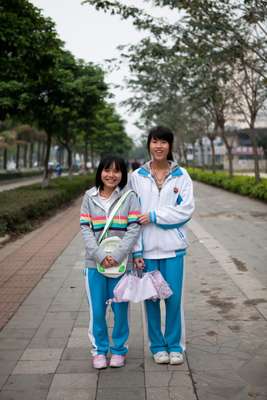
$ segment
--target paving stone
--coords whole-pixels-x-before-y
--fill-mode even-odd
[[[118,390],[118,388],[112,388],[108,389],[99,389],[97,393],[97,400],[126,400],[124,399],[131,400],[145,400],[146,398],[145,392],[145,388],[132,388],[131,390],[123,388]]]
[[[147,388],[146,393],[146,400],[198,400],[192,388],[193,387],[185,387],[184,386],[177,388],[178,387],[156,388]]]
[[[25,339],[20,339],[4,337],[5,338],[1,338],[0,343],[0,351],[5,350],[22,350],[26,348],[29,343],[29,340]]]
[[[62,337],[34,337],[31,341],[29,345],[29,348],[33,349],[48,348],[55,349],[64,348],[68,340],[68,338]]]
[[[55,303],[51,304],[50,308],[49,309],[50,312],[73,312],[79,310],[80,303],[79,302],[75,303],[69,302],[70,303],[61,302],[59,303]]]
[[[45,324],[42,324],[38,330],[37,330],[35,335],[35,339],[40,338],[46,338],[44,339],[53,338],[61,338],[68,339],[71,334],[72,328],[72,323],[70,324],[63,324],[60,326],[55,327],[50,324],[49,325]]]
[[[51,374],[27,374],[29,375],[24,374],[22,375],[11,375],[3,387],[2,390],[24,392],[22,391],[27,391],[32,390],[30,391],[41,390],[48,390],[48,389],[51,384],[53,377]]]
[[[1,390],[3,386],[7,380],[9,375],[3,375],[5,374],[1,375],[0,376],[0,396],[1,394]]]
[[[36,331],[36,329],[18,328],[11,328],[8,326],[6,326],[0,333],[0,340],[5,337],[19,339],[31,339],[35,333]]]
[[[89,322],[89,314],[88,310],[86,311],[79,312],[79,314],[77,320],[75,322],[75,327],[80,327],[87,328],[88,330]]]
[[[90,343],[87,335],[85,335],[83,336],[78,337],[80,336],[73,337],[71,336],[68,341],[67,347],[70,348],[77,348],[84,347],[85,349],[89,347]]]
[[[78,347],[74,348],[65,348],[62,356],[62,360],[87,360],[89,361],[91,357],[91,354],[89,350],[89,347],[85,349],[84,347]]]
[[[90,373],[95,373],[95,369],[92,367],[92,363],[89,359],[83,360],[62,360],[59,364],[57,369],[57,373],[60,374]]]
[[[18,362],[13,372],[14,375],[19,374],[50,374],[55,373],[56,370],[59,362],[59,360],[51,360],[47,361],[41,360],[43,361],[18,361]]]
[[[78,390],[76,389],[71,389],[65,390],[61,389],[57,390],[51,390],[48,395],[47,400],[95,400],[95,390],[89,389],[91,390],[87,389],[87,390],[79,388]]]
[[[130,346],[128,350],[128,357],[130,358],[134,358],[141,359],[139,358],[143,357],[143,349],[139,347]]]
[[[11,391],[5,390],[0,392],[0,400],[38,400],[46,400],[47,398],[48,390],[35,390],[15,391]]]
[[[20,361],[44,361],[55,360],[59,360],[63,351],[63,349],[48,349],[50,348],[44,349],[33,349],[27,348],[29,349],[26,349],[21,358]]]
[[[131,374],[133,372],[139,372],[144,373],[144,361],[142,357],[142,359],[132,358],[127,357],[126,362],[124,367],[120,369],[116,368],[108,368],[104,370],[101,370],[101,374],[116,374],[116,375],[120,373],[127,374],[127,373]],[[90,360],[90,364],[92,362],[91,358]]]
[[[144,378],[144,374],[141,372],[131,371],[130,375],[127,372],[120,369],[117,369],[115,374],[111,372],[101,372],[99,378],[98,384],[98,388],[118,388],[116,389],[125,388],[131,389],[134,388],[140,388],[145,386]]]
[[[265,387],[267,392],[267,360],[266,358],[262,359],[262,357],[256,356],[255,356],[248,362],[242,365],[238,370],[238,375],[242,378],[249,384],[253,387]]]
[[[10,361],[4,360],[0,360],[0,375],[7,375],[11,374],[17,363],[17,360],[8,360]]]
[[[174,386],[179,387],[183,387],[183,386],[191,388],[192,384],[191,379],[188,373],[181,371],[182,372],[172,371],[174,372],[168,371],[166,372],[162,371],[156,371],[158,372],[152,371],[153,372],[148,371],[150,372],[146,372],[146,387],[170,387]]]
[[[56,323],[60,324],[64,322],[65,323],[74,322],[76,319],[78,315],[78,312],[76,311],[66,311],[52,312],[49,309],[43,321],[43,323],[47,323],[51,322],[52,323]]]
[[[53,380],[50,390],[50,394],[51,393],[55,392],[53,391],[62,390],[66,391],[71,390],[76,390],[80,389],[89,390],[96,389],[97,381],[97,374],[96,372],[94,373],[72,374],[55,374]]]
[[[23,353],[23,349],[19,350],[0,350],[0,360],[2,361],[6,361],[19,360],[19,359]]]

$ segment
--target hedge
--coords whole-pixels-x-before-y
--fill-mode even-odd
[[[32,229],[39,219],[51,215],[53,211],[62,206],[67,204],[72,200],[76,198],[83,193],[93,184],[94,179],[94,175],[85,175],[83,176],[75,176],[70,179],[69,177],[62,177],[51,180],[48,188],[42,188],[39,183],[28,186],[6,191],[0,193],[0,236],[10,234],[26,232]]]
[[[257,184],[254,177],[244,176],[236,176],[230,177],[227,173],[223,172],[219,172],[213,173],[209,171],[189,167],[187,170],[193,180],[200,181],[205,183],[211,185],[222,188],[229,191],[260,200],[267,202],[267,179],[263,179]]]
[[[39,176],[43,175],[43,171],[39,170],[31,170],[29,171],[20,171],[4,172],[0,172],[0,181],[12,180],[14,179],[27,178],[32,177]]]

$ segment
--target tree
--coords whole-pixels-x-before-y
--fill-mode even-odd
[[[54,23],[49,19],[42,16],[39,10],[26,0],[0,0],[0,45],[1,49],[0,58],[0,120],[4,120],[9,116],[18,118],[19,114],[23,120],[28,110],[26,106],[30,97],[32,96],[32,89],[43,75],[52,69],[55,64],[54,52],[63,44],[58,38],[55,29]]]
[[[178,2],[174,0],[155,0],[154,3],[159,6],[168,6],[172,9],[182,10],[183,14],[177,17],[177,21],[173,23],[162,21],[156,31],[154,18],[149,23],[149,18],[140,10],[133,7],[121,6],[119,1],[88,0],[84,2],[112,13],[120,14],[124,18],[132,18],[136,26],[142,29],[147,29],[154,37],[154,43],[149,39],[144,39],[138,46],[130,47],[130,54],[131,70],[139,79],[130,80],[130,85],[142,86],[143,91],[140,95],[133,98],[134,108],[142,110],[142,114],[153,107],[155,96],[160,90],[153,91],[153,86],[162,82],[161,94],[164,90],[166,74],[158,75],[158,79],[154,80],[156,76],[154,69],[163,71],[180,63],[180,72],[172,83],[176,89],[179,82],[180,90],[180,95],[186,95],[188,86],[197,89],[194,83],[198,82],[204,92],[202,96],[202,105],[213,121],[214,127],[224,140],[229,160],[229,174],[233,175],[232,156],[232,145],[225,131],[225,125],[231,113],[233,113],[232,101],[234,93],[231,89],[231,66],[240,60],[245,60],[246,66],[252,69],[261,76],[266,84],[266,70],[258,66],[267,60],[265,23],[267,15],[266,1],[262,0],[232,0],[228,1],[220,0],[182,0]],[[252,63],[249,57],[242,56],[251,52],[258,63]],[[152,89],[152,95],[142,98],[143,93],[148,93],[148,88]],[[148,79],[149,71],[152,76]],[[152,61],[154,57],[154,66]]]
[[[129,152],[133,144],[131,139],[127,135],[124,129],[124,124],[122,120],[115,110],[114,105],[106,103],[103,107],[98,110],[94,124],[92,128],[91,145],[91,155],[95,154],[101,157],[111,153],[117,155],[128,158]]]
[[[66,75],[62,83],[64,90],[64,98],[59,105],[55,108],[56,118],[56,123],[55,136],[58,142],[67,149],[68,157],[68,165],[70,175],[72,168],[72,153],[75,145],[80,136],[86,122],[91,121],[94,117],[95,109],[102,101],[107,92],[107,87],[104,81],[103,71],[98,67],[91,64],[87,64],[80,60],[76,62],[73,58],[73,64],[68,63],[65,65]],[[70,55],[66,53],[67,58],[64,62],[68,61]]]
[[[257,72],[258,69],[265,70],[266,68],[265,64],[258,60],[253,53],[245,53],[239,61],[235,63],[235,72],[233,75],[233,81],[237,90],[237,94],[235,104],[235,110],[242,115],[245,121],[250,128],[248,132],[253,147],[255,179],[258,183],[260,179],[259,159],[258,152],[257,136],[255,129],[255,125],[258,113],[264,106],[267,98],[267,87],[264,83],[262,75]]]

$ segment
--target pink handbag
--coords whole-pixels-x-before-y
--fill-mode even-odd
[[[173,293],[167,282],[165,280],[159,270],[155,270],[150,273],[151,278],[155,287],[157,291],[157,298],[160,299],[166,299],[172,295]]]
[[[126,302],[130,301],[136,303],[149,299],[155,300],[160,299],[165,299],[171,296],[172,292],[169,286],[162,276],[159,271],[155,271],[151,272],[143,273],[141,277],[135,273],[125,274],[119,281],[115,287],[113,292],[115,297],[110,301],[115,302]]]

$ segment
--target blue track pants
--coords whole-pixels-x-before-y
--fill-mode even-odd
[[[109,351],[113,354],[118,354],[122,355],[127,353],[128,349],[125,343],[127,342],[129,334],[128,313],[128,302],[118,303],[113,303],[111,305],[114,315],[114,324],[112,334],[112,345],[109,344],[109,340],[108,329],[106,319],[107,300],[113,298],[113,290],[120,278],[108,278],[99,273],[96,269],[87,269],[85,271],[85,279],[86,289],[90,311],[90,320],[89,324],[88,335],[92,345],[92,354],[107,354]]]
[[[175,352],[183,352],[185,349],[185,332],[184,321],[183,298],[184,263],[184,255],[177,255],[176,257],[172,258],[156,260],[149,259],[145,259],[145,271],[152,271],[158,269],[170,286],[173,292],[172,296],[165,300],[166,316],[164,335],[162,332],[161,327],[161,321],[160,300],[154,301],[149,300],[145,301],[146,314],[148,330],[148,334],[150,342],[150,351],[154,354],[160,351]]]

